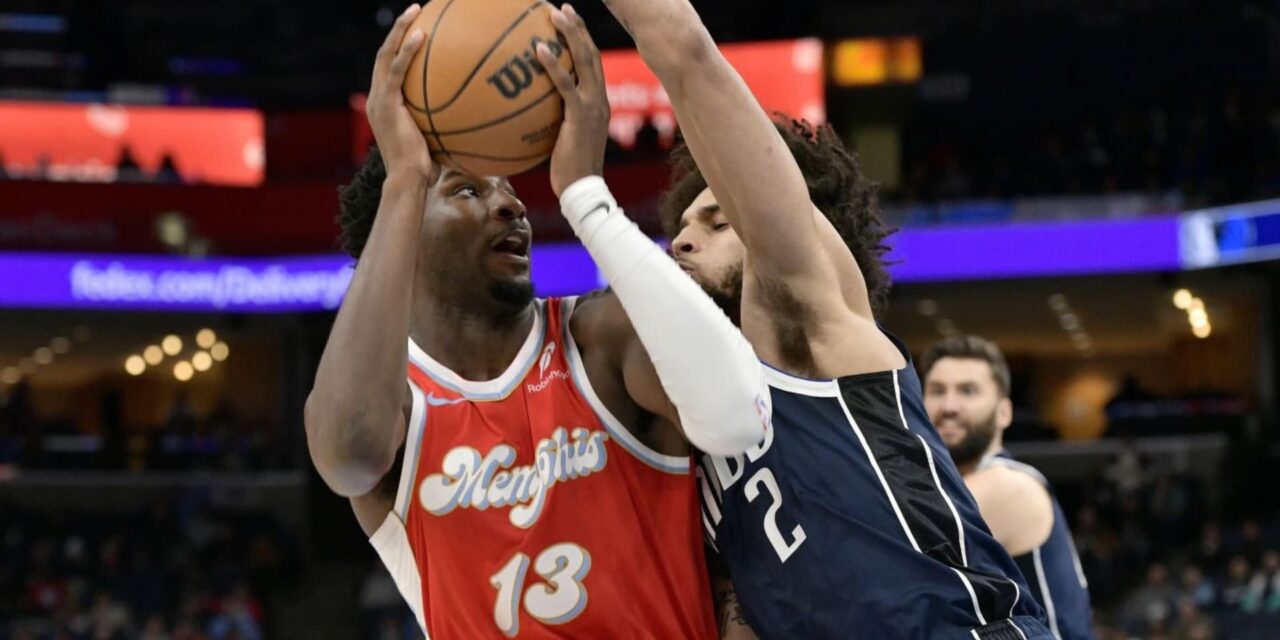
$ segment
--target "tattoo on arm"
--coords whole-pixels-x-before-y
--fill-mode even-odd
[[[718,620],[718,629],[722,637],[731,624],[738,626],[749,626],[743,613],[736,594],[736,590],[731,586],[717,588],[715,596],[715,604]]]

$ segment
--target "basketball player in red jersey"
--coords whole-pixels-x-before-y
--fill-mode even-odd
[[[716,635],[701,539],[698,498],[690,447],[732,456],[758,443],[766,434],[771,402],[753,351],[725,315],[666,255],[623,216],[600,179],[609,114],[598,54],[579,18],[556,11],[553,18],[577,64],[577,85],[558,83],[567,111],[551,164],[551,180],[568,219],[612,288],[580,299],[534,299],[529,273],[530,230],[523,206],[505,179],[470,175],[435,166],[400,94],[404,73],[424,36],[405,32],[419,10],[415,4],[398,19],[377,56],[367,110],[379,149],[342,194],[343,243],[358,260],[354,280],[333,327],[305,410],[310,454],[323,479],[338,494],[350,498],[356,517],[428,635],[436,640],[487,638],[708,638]]]

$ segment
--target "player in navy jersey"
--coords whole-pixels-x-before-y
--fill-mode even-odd
[[[1065,517],[1045,478],[1036,469],[1013,459],[1003,448],[1003,433],[1012,422],[1012,405],[1009,398],[1012,377],[1005,359],[996,345],[978,336],[956,336],[935,343],[920,360],[925,392],[924,404],[996,539],[1008,550],[1023,571],[1033,595],[1046,611],[1050,630],[1058,640],[1092,640],[1090,603],[1087,586]]]
[[[879,329],[874,313],[884,301],[889,281],[882,261],[887,233],[879,218],[874,191],[833,132],[794,122],[773,123],[719,51],[687,0],[606,0],[668,92],[687,145],[677,153],[678,178],[664,203],[664,216],[676,260],[735,318],[767,368],[773,403],[773,427],[763,443],[739,457],[702,459],[704,524],[734,583],[744,619],[763,638],[963,638],[1025,640],[1051,637],[1015,563],[989,533],[923,407],[920,387],[905,348]]]

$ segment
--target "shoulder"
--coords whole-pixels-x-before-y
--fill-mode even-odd
[[[1001,464],[995,464],[966,476],[965,481],[980,503],[988,500],[993,502],[1010,503],[1010,507],[1029,507],[1044,506],[1051,509],[1051,500],[1048,491],[1038,478],[1022,470]]]
[[[966,476],[965,480],[993,534],[1014,555],[1021,555],[1044,543],[1052,530],[1054,515],[1052,499],[1046,487],[1035,477],[1023,471],[1002,465],[994,465]]]
[[[610,289],[596,291],[578,298],[574,301],[568,329],[575,343],[584,349],[604,348],[613,345],[619,347],[625,346],[628,341],[619,338],[634,335],[634,330],[626,313],[617,297]]]

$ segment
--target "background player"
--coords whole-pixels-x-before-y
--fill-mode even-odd
[[[1090,603],[1086,582],[1063,511],[1042,475],[1033,467],[1017,461],[1003,448],[1003,432],[1012,423],[1011,377],[1007,362],[997,345],[980,337],[971,335],[946,338],[932,345],[920,360],[925,406],[993,534],[1018,563],[1034,595],[1046,611],[1051,632],[1061,640],[1092,639]]]
[[[562,85],[567,113],[552,160],[551,179],[572,224],[616,291],[586,298],[535,300],[529,278],[530,229],[522,205],[504,179],[478,177],[436,167],[399,94],[408,62],[423,41],[422,32],[404,33],[418,11],[415,4],[399,18],[377,56],[368,112],[380,149],[343,193],[343,243],[360,262],[330,337],[306,408],[308,441],[316,467],[333,491],[350,498],[358,519],[423,627],[433,638],[528,637],[607,637],[620,630],[652,637],[714,636],[689,444],[730,454],[761,441],[768,418],[768,395],[750,346],[711,300],[614,206],[597,207],[599,195],[612,202],[600,178],[609,112],[597,52],[580,21],[554,15],[577,63],[578,86]],[[636,557],[648,558],[644,572],[633,570]]]
[[[861,180],[856,163],[831,132],[795,124],[777,129],[721,54],[687,0],[605,0],[667,90],[689,149],[667,210],[683,212],[671,247],[678,260],[703,286],[731,305],[737,297],[742,329],[768,367],[766,374],[773,391],[775,428],[763,444],[736,458],[710,457],[704,462],[706,515],[710,536],[726,561],[748,622],[761,637],[992,638],[1048,638],[1041,610],[1025,592],[1017,566],[987,531],[921,405],[919,384],[903,347],[878,329],[873,312],[888,286],[880,260],[883,239],[872,190]]]

